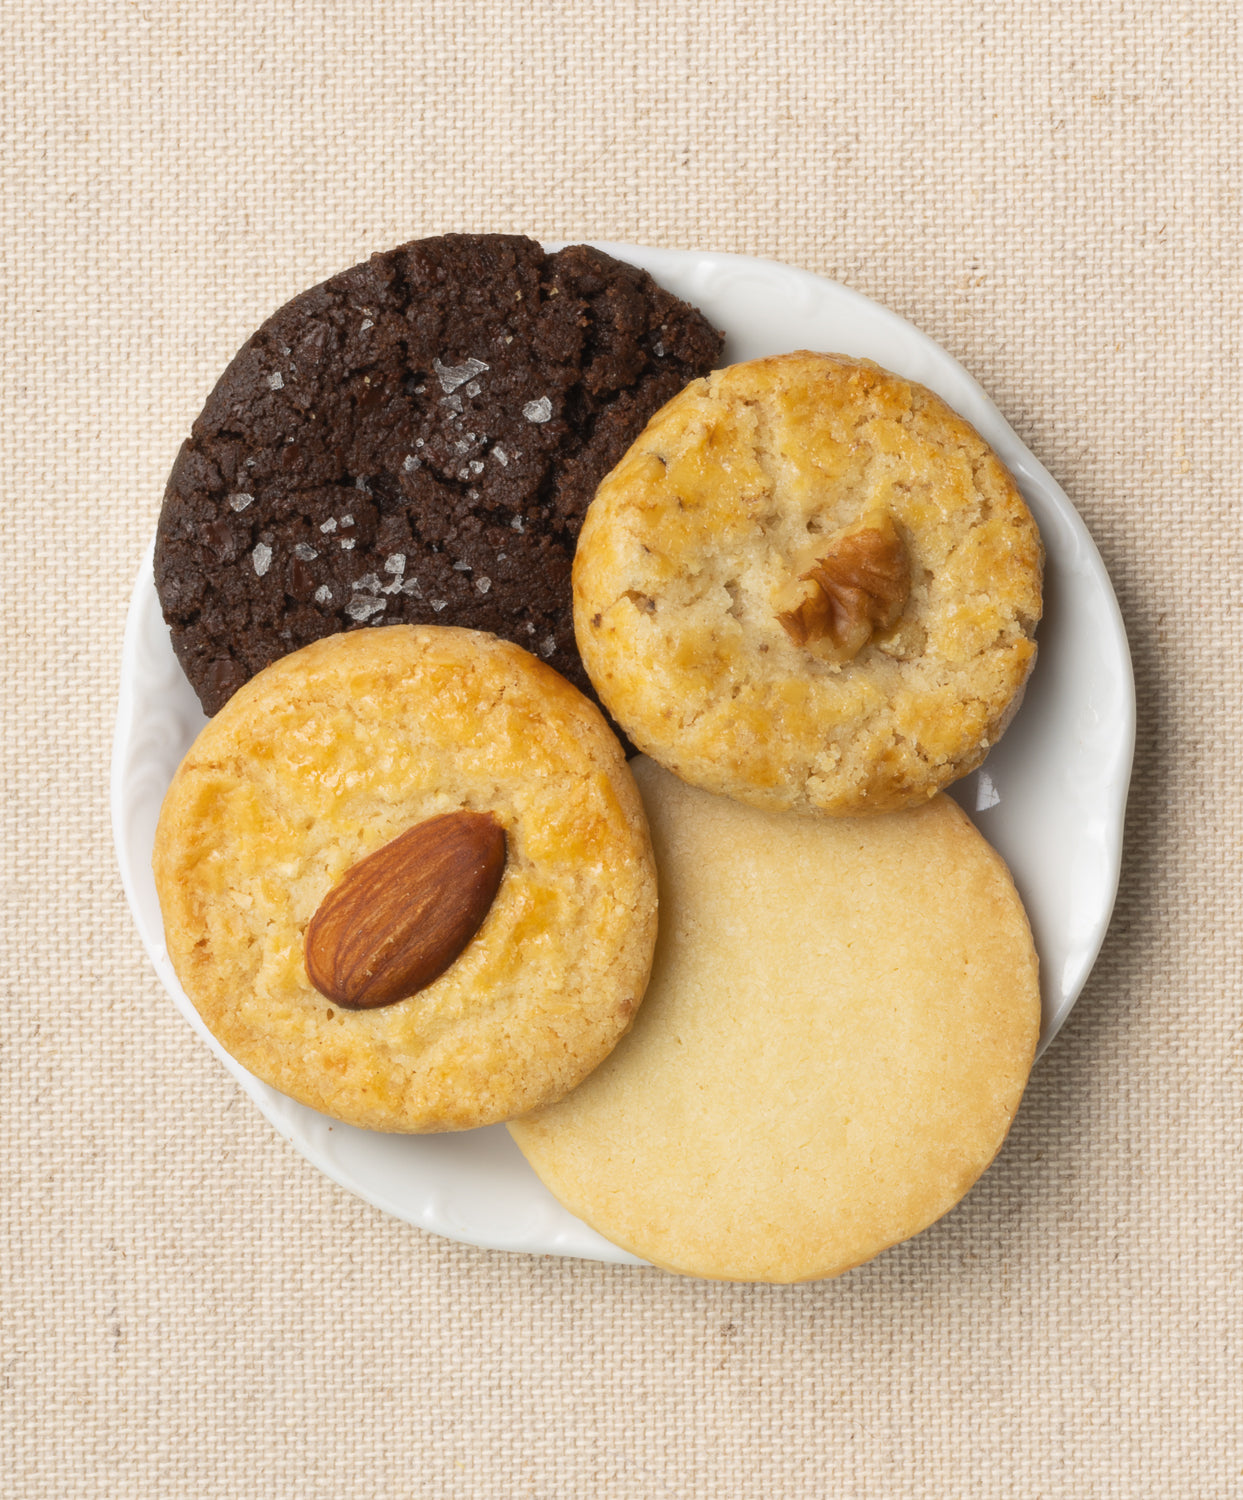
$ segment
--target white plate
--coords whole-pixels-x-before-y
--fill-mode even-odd
[[[896,315],[840,285],[777,263],[723,254],[648,249],[604,243],[601,248],[649,270],[662,285],[696,305],[727,334],[727,363],[803,347],[863,356],[932,388],[981,432],[1013,472],[1038,522],[1048,553],[1044,617],[1038,633],[1039,659],[1019,715],[981,769],[956,786],[953,793],[1009,864],[1031,918],[1042,969],[1043,1049],[1057,1032],[1079,994],[1102,942],[1115,898],[1134,736],[1134,688],[1125,633],[1108,576],[1083,523],[1058,485],[1019,440],[979,386],[951,356]],[[409,1137],[370,1133],[330,1121],[253,1078],[218,1047],[181,989],[167,957],[149,860],[159,808],[172,775],[205,720],[171,649],[155,593],[150,550],[137,579],[127,624],[112,772],[112,816],[122,878],[145,948],[180,1010],[281,1134],[328,1176],[389,1214],[443,1236],[479,1246],[639,1264],[558,1206],[500,1126],[452,1135]]]

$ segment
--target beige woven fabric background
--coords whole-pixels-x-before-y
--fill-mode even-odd
[[[403,4],[69,3],[1,3],[4,580],[5,749],[0,1318],[0,1494],[9,1497],[738,1497],[1195,1497],[1243,1496],[1243,1168],[1239,726],[1243,454],[1232,395],[1240,366],[1240,37],[1234,0],[1069,4],[751,0]],[[649,1272],[473,1251],[402,1227],[335,1188],[277,1138],[179,1018],[144,960],[115,876],[105,792],[124,608],[175,449],[215,377],[242,338],[285,297],[378,248],[443,229],[501,229],[763,254],[836,277],[907,316],[964,361],[1080,508],[1110,568],[1131,633],[1141,718],[1122,892],[1109,942],[1070,1023],[1039,1068],[1004,1156],[960,1210],[918,1240],[837,1282],[793,1290],[701,1284]]]

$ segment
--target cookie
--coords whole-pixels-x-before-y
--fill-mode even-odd
[[[218,1042],[256,1077],[317,1110],[368,1129],[410,1132],[453,1130],[489,1124],[565,1094],[602,1060],[632,1022],[648,976],[656,924],[655,878],[643,807],[619,746],[597,709],[553,670],[510,642],[458,628],[396,626],[339,634],[283,658],[248,683],[202,731],[177,773],[163,804],[153,863],[169,954],[182,986]],[[308,979],[308,925],[328,912],[336,947],[316,950],[328,978],[368,977],[390,963],[389,940],[406,901],[392,864],[411,831],[472,823],[471,813],[503,830],[503,872],[492,896],[479,900],[467,888],[475,873],[461,868],[431,893],[459,892],[481,921],[439,975],[405,997],[316,988]],[[390,874],[369,884],[343,923],[330,902],[377,857]]]
[[[834,1276],[924,1229],[958,1203],[997,1152],[1016,1113],[1033,1058],[1040,1018],[1036,957],[1024,911],[1003,863],[948,796],[884,818],[816,819],[766,812],[689,787],[643,757],[632,763],[648,812],[661,880],[661,927],[650,985],[634,1029],[597,1071],[561,1103],[510,1123],[511,1134],[542,1180],[567,1208],[615,1243],[665,1269],[703,1278],[793,1283]]]
[[[514,639],[590,693],[573,640],[569,579],[576,536],[594,489],[659,406],[717,359],[722,339],[695,310],[662,290],[646,273],[583,245],[549,254],[529,239],[491,235],[452,235],[410,243],[377,255],[290,301],[249,339],[221,377],[173,465],[158,526],[154,575],[176,654],[208,715],[268,663],[316,639],[358,626],[404,622],[460,625]]]
[[[978,765],[1010,720],[1035,657],[1043,555],[1036,526],[1009,473],[975,431],[932,393],[864,361],[804,352],[734,366],[693,383],[656,415],[596,495],[583,528],[574,567],[575,623],[581,654],[605,706],[639,747],[694,784],[768,808],[832,814],[889,811],[918,804]]]

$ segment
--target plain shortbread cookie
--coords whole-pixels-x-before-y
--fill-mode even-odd
[[[866,362],[803,352],[736,365],[692,383],[656,415],[599,489],[585,519],[574,564],[575,626],[580,652],[601,699],[637,746],[692,783],[763,807],[829,814],[887,811],[917,804],[976,767],[1010,720],[1035,657],[1033,635],[1041,610],[1042,549],[1035,524],[1009,473],[975,431],[932,392]],[[910,589],[896,622],[877,631],[851,660],[828,660],[793,640],[779,618],[809,568],[854,529],[878,523],[898,537],[909,563]]]
[[[958,1202],[996,1154],[1015,1115],[1032,1062],[1040,1023],[1037,961],[1024,911],[1003,862],[948,796],[885,818],[815,820],[759,811],[687,786],[642,757],[632,764],[648,810],[660,875],[661,927],[648,995],[633,1031],[595,1073],[563,1102],[510,1123],[510,1131],[539,1176],[565,1206],[612,1241],[665,1269],[707,1278],[785,1283],[835,1276],[924,1229]]]
[[[453,628],[394,626],[333,636],[278,661],[242,687],[204,729],[179,768],[165,800],[156,836],[154,866],[170,957],[187,994],[218,1041],[255,1076],[314,1109],[370,1129],[415,1132],[461,1129],[495,1122],[564,1094],[597,1065],[629,1026],[644,992],[656,932],[656,881],[642,803],[618,743],[595,708],[549,666],[494,636]],[[501,885],[480,929],[446,973],[410,998],[373,1010],[343,1010],[310,986],[304,962],[304,930],[325,896],[352,865],[424,819],[463,808],[496,813],[505,827],[508,853]]]

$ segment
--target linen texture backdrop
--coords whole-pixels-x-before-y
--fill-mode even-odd
[[[1240,444],[1232,397],[1240,362],[1239,10],[1226,0],[1147,4],[686,0],[530,4],[36,3],[2,0],[3,297],[5,895],[0,1282],[0,1495],[19,1497],[805,1497],[1229,1497],[1243,1494],[1239,1361],[1243,1030],[1240,1021]],[[782,259],[841,280],[908,317],[965,362],[1082,512],[1113,574],[1134,652],[1141,720],[1120,900],[1105,951],[1071,1020],[1038,1069],[1004,1154],[960,1209],[921,1237],[837,1282],[787,1289],[698,1283],[647,1271],[474,1251],[403,1227],[337,1189],[284,1145],[190,1032],[148,969],[118,886],[107,814],[107,774],[125,606],[175,450],[215,378],[242,339],[283,299],[378,248],[443,230],[500,230],[734,251]]]

